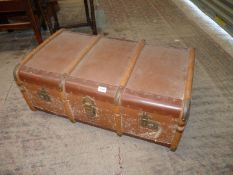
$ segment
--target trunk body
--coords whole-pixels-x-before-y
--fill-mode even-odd
[[[158,47],[154,47],[149,45],[145,45],[143,41],[135,42],[104,38],[97,36],[92,36],[60,30],[31,52],[16,68],[14,72],[15,79],[27,103],[32,110],[41,110],[63,116],[74,122],[79,121],[114,131],[119,135],[126,134],[159,143],[169,147],[174,151],[177,147],[187,119],[190,104],[194,61],[194,49],[181,49]]]

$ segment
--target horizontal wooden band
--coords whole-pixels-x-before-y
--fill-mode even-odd
[[[188,67],[187,80],[186,78],[185,91],[184,98],[187,99],[191,99],[192,86],[193,78],[194,67],[195,61],[195,50],[196,49],[192,48],[190,49],[189,50]]]
[[[23,65],[27,63],[33,56],[35,54],[40,50],[53,39],[64,31],[64,29],[61,29],[59,30],[52,35],[41,43],[41,44],[30,52],[25,58],[21,60],[20,65]]]
[[[69,116],[70,121],[75,122],[75,118],[73,112],[71,108],[71,106],[68,100],[67,101],[67,96],[65,86],[66,79],[66,75],[63,75],[60,82],[59,87],[60,93],[60,97],[64,105],[65,113],[67,116],[68,118]]]
[[[101,35],[97,35],[97,36],[92,38],[90,42],[84,49],[79,52],[78,56],[74,59],[72,63],[69,64],[67,68],[63,71],[63,74],[69,75],[81,61],[84,57],[94,46],[100,39],[101,37]]]
[[[115,106],[113,110],[115,115],[116,128],[115,128],[118,135],[121,136],[123,134],[122,127],[122,118],[120,106]]]
[[[126,85],[131,74],[136,63],[137,59],[139,56],[145,44],[145,40],[141,40],[137,45],[132,55],[129,63],[127,67],[127,69],[124,73],[120,81],[120,87],[125,87],[125,85]]]
[[[128,81],[139,56],[141,52],[141,51],[145,45],[145,41],[143,40],[138,43],[137,44],[135,50],[134,50],[129,63],[127,67],[127,69],[124,73],[120,81],[120,85],[117,91],[115,96],[114,101],[116,105],[114,108],[114,111],[116,119],[116,131],[119,136],[123,135],[122,134],[122,117],[120,109],[121,109],[120,104],[121,106],[121,94]]]
[[[190,50],[189,48],[188,66],[187,75],[185,84],[185,88],[183,104],[183,109],[180,114],[180,120],[178,125],[176,129],[176,132],[173,139],[171,143],[171,150],[175,151],[178,145],[180,140],[186,123],[185,124],[186,117],[187,119],[189,105],[187,105],[187,103],[190,104],[192,88],[193,74],[194,70],[195,58],[195,52],[194,48],[191,48]]]
[[[41,49],[54,38],[58,35],[64,30],[62,29],[58,31],[47,39],[41,44],[36,48],[31,51],[25,58],[21,60],[19,64],[16,65],[13,73],[16,84],[18,85],[24,98],[30,109],[34,111],[35,110],[37,110],[34,107],[32,102],[28,95],[24,86],[23,82],[20,80],[19,75],[18,73],[21,66],[25,64],[32,58],[35,53],[36,53]]]
[[[72,122],[75,122],[75,118],[70,104],[67,98],[67,95],[65,85],[67,76],[70,74],[81,61],[84,57],[94,46],[100,39],[101,37],[99,34],[97,37],[93,37],[88,45],[84,49],[79,52],[78,56],[74,59],[72,63],[71,62],[63,72],[62,75],[63,73],[59,87],[60,91],[60,97],[64,104],[65,112],[66,114]]]

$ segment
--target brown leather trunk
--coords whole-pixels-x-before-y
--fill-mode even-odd
[[[104,38],[99,36],[92,36],[60,30],[45,41],[28,55],[16,68],[14,72],[15,79],[30,109],[35,110],[37,109],[63,116],[74,122],[79,121],[114,131],[120,135],[124,133],[130,135],[168,146],[173,150],[176,150],[187,120],[190,106],[194,61],[194,49],[184,49],[157,47],[145,45],[145,41],[135,42]]]

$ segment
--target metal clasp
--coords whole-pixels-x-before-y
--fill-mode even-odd
[[[91,117],[95,117],[96,115],[96,107],[95,100],[89,96],[85,96],[85,98],[84,96],[82,102],[84,110],[87,115],[87,116]]]
[[[151,119],[151,116],[146,112],[141,112],[139,115],[140,120],[140,124],[141,126],[146,128],[151,129],[158,131],[159,129],[159,124]]]
[[[38,97],[43,100],[47,102],[50,102],[51,100],[50,96],[49,96],[47,91],[43,88],[41,88],[38,92]]]

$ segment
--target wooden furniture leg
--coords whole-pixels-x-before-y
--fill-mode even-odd
[[[86,15],[86,19],[88,24],[91,24],[91,21],[89,13],[89,9],[88,0],[84,0],[85,11]]]
[[[60,27],[60,26],[57,14],[56,10],[54,5],[51,5],[51,9],[55,22],[54,26],[55,30],[55,31],[59,29]]]
[[[58,19],[57,14],[54,3],[53,1],[44,2],[43,0],[41,2],[40,0],[35,2],[38,4],[36,4],[39,10],[40,14],[43,18],[49,29],[50,33],[51,34],[52,34],[58,30],[60,28]],[[54,19],[54,26],[51,19],[51,18],[52,16]]]
[[[38,17],[35,16],[33,12],[31,4],[29,0],[25,0],[27,1],[26,6],[27,4],[27,8],[26,12],[29,17],[31,24],[35,34],[36,40],[37,40],[39,44],[43,42],[43,41],[40,28],[39,21]]]
[[[92,30],[92,33],[95,35],[97,35],[97,31],[96,22],[95,15],[94,0],[83,0],[85,9],[86,18],[86,22],[82,23],[74,24],[63,26],[60,27],[67,28],[82,27],[86,26],[90,26]]]
[[[91,16],[91,26],[93,34],[96,35],[97,34],[96,21],[95,15],[94,2],[93,0],[89,0],[90,2]]]

